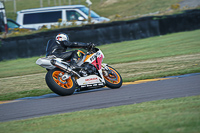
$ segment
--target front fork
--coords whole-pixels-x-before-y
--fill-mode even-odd
[[[107,64],[103,63],[102,66],[103,69],[102,70],[104,76],[107,76],[111,73],[109,68]]]

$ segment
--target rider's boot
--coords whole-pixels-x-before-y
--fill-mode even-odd
[[[83,67],[78,66],[77,63],[77,59],[75,59],[73,58],[70,63],[70,65],[72,69],[77,70],[81,69]]]

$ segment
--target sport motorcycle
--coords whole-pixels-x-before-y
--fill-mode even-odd
[[[36,64],[48,70],[46,75],[45,77],[46,83],[51,90],[55,93],[62,96],[70,95],[77,91],[99,88],[106,86],[113,89],[122,87],[122,78],[118,72],[112,67],[104,63],[102,63],[103,61],[104,55],[102,51],[94,46],[90,49],[88,49],[88,51],[84,53],[83,51],[79,50],[78,52],[82,55],[77,64],[81,68],[77,69],[73,69],[70,65],[70,61],[65,61],[61,58],[57,58],[57,57],[53,55],[41,58],[39,58],[36,62]]]

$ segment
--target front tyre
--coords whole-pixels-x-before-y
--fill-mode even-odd
[[[46,75],[45,79],[48,86],[53,92],[59,95],[64,96],[73,94],[76,88],[76,85],[74,79],[72,78],[71,77],[66,80],[62,80],[62,76],[65,72],[62,70],[55,68],[56,69],[49,70]]]
[[[105,80],[106,86],[113,89],[118,88],[120,88],[122,85],[122,79],[120,74],[113,68],[109,66],[106,66],[110,69],[108,70],[104,70],[103,75]]]

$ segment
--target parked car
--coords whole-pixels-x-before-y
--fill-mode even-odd
[[[50,25],[70,25],[73,23],[77,23],[75,24],[79,25],[83,23],[87,23],[88,17],[89,9],[83,5],[72,5],[68,6],[61,6],[49,7],[32,9],[22,10],[17,12],[17,18],[16,22],[23,26],[24,27],[30,27],[38,29],[45,25],[49,28],[52,26]],[[96,23],[106,21],[110,21],[108,18],[102,17],[97,14],[93,11],[91,9],[91,22]]]
[[[29,27],[25,28],[13,20],[11,19],[7,19],[7,24],[9,32],[10,31],[15,31],[22,30],[20,31],[25,30],[23,31],[31,30],[32,31],[37,29],[33,28],[27,28]]]

